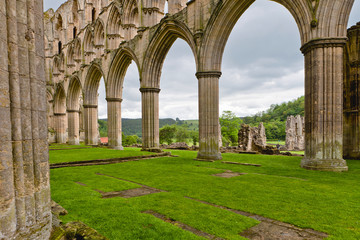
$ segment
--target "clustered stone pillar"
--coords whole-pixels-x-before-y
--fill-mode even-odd
[[[3,0],[0,3],[0,20],[1,24],[0,31],[0,239],[49,239],[51,228],[50,192],[47,134],[45,69],[43,25],[43,5],[42,0],[29,0],[25,1]]]
[[[56,138],[56,142],[59,143],[66,143],[67,141],[66,124],[66,113],[54,113],[55,122]]]
[[[114,149],[123,150],[122,141],[122,130],[121,107],[122,99],[120,98],[106,98],[108,107],[108,146]]]
[[[347,44],[345,50],[345,62],[344,85],[344,135],[343,133],[344,141],[344,158],[349,159],[356,159],[360,160],[360,88],[360,22],[355,26],[351,27],[348,31],[348,39]]]
[[[156,88],[139,88],[142,96],[142,132],[143,142],[142,146],[143,150],[156,152],[160,151],[159,142],[159,95],[160,89]]]
[[[98,125],[97,118],[98,120],[97,113],[97,105],[83,104],[84,110],[84,115],[85,135],[85,144],[88,145],[98,145],[98,137],[99,139],[98,132]]]
[[[346,39],[344,38],[326,38],[313,40],[305,44],[301,49],[305,57],[305,152],[305,156],[301,162],[301,166],[307,169],[329,171],[346,171],[348,168],[344,159],[343,161],[343,130],[342,119],[343,97],[343,49]]]
[[[197,157],[200,160],[217,160],[222,158],[219,148],[219,130],[220,132],[219,123],[219,79],[221,75],[221,72],[213,71],[206,72],[201,72],[195,73],[198,79],[199,103],[199,151]]]
[[[79,131],[79,110],[67,110],[68,118],[68,143],[72,145],[78,145],[80,144]]]

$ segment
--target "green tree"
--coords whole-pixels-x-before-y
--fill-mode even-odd
[[[197,131],[192,130],[191,132],[190,130],[190,135],[193,145],[197,145],[197,144],[199,141],[199,132]]]
[[[229,111],[224,111],[220,118],[221,132],[223,137],[229,141],[233,145],[237,145],[238,139],[238,131],[242,122],[242,120],[236,116],[233,112]]]
[[[167,142],[167,144],[171,144],[172,143],[174,138],[175,138],[175,134],[177,130],[176,126],[174,125],[171,126],[167,125],[163,127],[162,127],[159,132],[160,142],[162,145],[165,142]]]

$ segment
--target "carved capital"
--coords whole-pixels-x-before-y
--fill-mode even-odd
[[[317,48],[337,47],[342,47],[346,44],[347,38],[322,38],[318,39],[315,39],[311,40],[302,46],[300,50],[301,50],[304,55],[305,55],[310,51]]]
[[[96,108],[99,106],[95,105],[89,104],[84,104],[83,107],[86,108]]]
[[[162,90],[158,88],[141,88],[139,89],[141,93],[148,92],[153,92],[158,93]]]
[[[107,102],[122,102],[123,100],[124,99],[118,98],[106,98]]]
[[[214,78],[220,78],[222,74],[220,71],[205,71],[203,72],[198,72],[195,74],[198,79],[201,78],[209,78],[207,77]]]
[[[73,110],[69,109],[66,111],[69,113],[79,113],[81,111],[77,110]]]

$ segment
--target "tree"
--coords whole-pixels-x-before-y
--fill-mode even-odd
[[[238,131],[242,122],[242,120],[236,116],[233,112],[229,111],[224,111],[220,118],[221,132],[223,137],[228,140],[233,144],[231,145],[237,145],[238,139]]]
[[[190,137],[188,129],[188,125],[184,124],[178,127],[176,127],[175,137],[177,142],[186,142],[186,140]]]
[[[176,130],[176,126],[172,125],[172,126],[167,125],[163,127],[162,127],[159,132],[160,142],[162,145],[165,142],[167,142],[167,144],[171,144],[172,143],[174,138],[175,138],[175,134],[177,129]]]
[[[197,144],[199,141],[199,132],[197,131],[192,130],[190,133],[190,136],[192,140],[193,145],[197,145]]]

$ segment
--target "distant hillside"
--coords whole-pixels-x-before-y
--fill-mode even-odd
[[[128,136],[131,135],[136,135],[140,137],[142,137],[142,119],[133,119],[123,118],[122,121],[122,130],[124,134]],[[181,125],[185,123],[189,125],[189,130],[198,130],[198,120],[186,120],[186,121],[178,119],[178,118],[175,120],[171,118],[166,118],[164,119],[159,119],[159,127],[161,128],[166,125]],[[107,136],[107,119],[99,119],[99,127],[100,135],[103,136]]]

